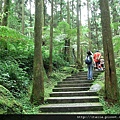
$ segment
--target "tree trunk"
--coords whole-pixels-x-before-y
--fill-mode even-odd
[[[32,27],[32,21],[31,10],[31,0],[29,0],[30,10],[29,9],[30,13],[30,27]]]
[[[49,76],[52,72],[52,65],[53,67],[52,61],[52,57],[53,45],[52,47],[53,43],[53,0],[51,2],[51,17],[50,30],[50,49],[49,53],[50,51],[49,58]]]
[[[3,1],[1,0],[0,1],[0,25],[1,25],[2,13],[2,5]]]
[[[118,91],[118,87],[116,73],[115,65],[114,54],[113,49],[112,38],[112,34],[110,24],[110,15],[108,3],[108,0],[100,0],[101,17],[102,27],[103,43],[104,52],[105,66],[105,99],[110,103],[114,103],[118,102],[118,95],[119,97]]]
[[[45,9],[45,1],[43,0],[43,28],[45,25],[45,14],[46,16]]]
[[[2,13],[2,6],[3,0],[0,0],[0,13]]]
[[[67,42],[67,49],[66,47],[67,51],[67,55],[66,53],[67,57],[67,61],[70,62],[71,60],[70,61],[71,56],[70,51],[70,39],[68,35]],[[67,22],[69,25],[70,27],[70,13],[69,0],[67,0]]]
[[[35,40],[34,55],[34,59],[33,74],[33,86],[31,98],[31,102],[34,104],[42,104],[44,101],[44,85],[43,72],[43,68],[42,53],[41,47],[42,41],[42,13],[43,7],[42,3],[43,5],[43,0],[35,0],[35,29],[34,27],[35,33]]]
[[[10,5],[10,0],[4,0],[4,6],[3,13],[2,26],[7,26],[8,22],[9,9]]]
[[[22,32],[24,35],[24,0],[22,0]]]
[[[62,12],[63,0],[60,0],[60,23],[63,19]]]
[[[94,20],[95,30],[96,35],[95,36],[96,40],[96,44],[98,51],[100,48],[99,42],[98,39],[98,35],[99,37],[98,32],[97,20],[97,16],[96,9],[95,2],[93,2],[93,12],[92,10]]]
[[[67,0],[67,22],[70,26],[70,9],[69,4],[69,0]]]
[[[79,70],[80,69],[82,68],[80,60],[80,23],[79,16],[80,18],[79,11],[79,0],[77,0],[77,53],[76,66]]]
[[[73,20],[74,16],[73,18],[74,14],[74,6],[73,8],[74,4],[74,0],[72,0],[72,21],[71,26],[73,29],[74,18]]]
[[[115,24],[119,23],[118,15],[119,17],[119,15],[117,11],[115,3],[116,3],[120,4],[118,2],[120,1],[117,0],[111,0],[111,2],[112,8],[111,6],[112,11],[113,21],[112,21],[114,25],[114,36],[119,35],[118,29],[118,25]]]
[[[89,15],[90,16],[89,14],[90,10],[90,5],[89,0],[87,0],[87,12],[88,24],[88,31],[89,29],[88,33],[89,45],[89,50],[93,50],[92,49],[91,36],[91,30],[90,19]]]

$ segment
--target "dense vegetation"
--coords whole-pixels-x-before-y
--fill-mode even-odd
[[[33,69],[34,47],[34,14],[31,13],[32,9],[28,9],[28,0],[23,1],[15,0],[10,0],[9,8],[8,11],[4,11],[3,6],[3,2],[5,6],[5,1],[0,0],[0,5],[0,65],[0,114],[39,114],[39,106],[31,105],[30,98],[32,89],[33,81]],[[52,0],[44,0],[44,22],[42,38],[42,54],[44,69],[44,78],[45,98],[46,100],[54,86],[57,82],[70,75],[78,72],[79,70],[71,66],[76,65],[77,49],[77,30],[78,30],[76,14],[76,1],[71,0],[70,5],[66,0],[62,0],[54,1],[54,10],[53,39],[53,44],[52,58],[53,70],[51,75],[48,75],[49,69],[49,63],[50,33],[50,24],[51,16],[47,13],[48,7]],[[88,49],[92,46],[92,52],[95,52],[96,49],[99,49],[103,56],[102,34],[101,32],[102,30],[100,18],[100,13],[99,4],[98,0],[93,0],[89,1],[85,1],[81,1],[79,11],[83,8],[89,9],[91,4],[91,9],[87,12],[91,12],[91,16],[92,17],[88,16],[88,21],[80,19],[80,29],[79,27],[80,39],[79,44],[81,49],[80,50],[80,54],[81,62],[83,69],[81,70],[86,70],[86,66],[84,64],[84,58]],[[116,66],[117,76],[117,82],[120,91],[120,57],[119,50],[120,46],[119,23],[119,14],[120,16],[119,8],[119,4],[118,0],[110,0],[109,3],[110,7],[111,23],[113,38],[112,40],[114,49]],[[104,100],[104,86],[103,89],[98,92],[100,96],[100,102],[103,104],[105,113],[110,114],[120,114],[120,103],[112,104],[108,104],[108,102]],[[99,82],[103,87],[105,82],[104,73],[94,82]],[[4,16],[6,17],[9,11],[9,15],[7,21],[5,21]],[[30,0],[30,7],[33,2],[34,1]],[[60,12],[57,8],[58,5],[60,8]],[[22,10],[26,13],[21,13]],[[70,57],[70,61],[69,62],[68,57]],[[81,23],[84,21],[85,24]],[[68,52],[70,55],[68,56]]]
[[[30,101],[30,97],[32,84],[32,76],[33,70],[32,72],[33,64],[33,40],[26,37],[14,30],[7,27],[0,27],[1,38],[0,45],[0,59],[0,84],[9,90],[8,95],[5,96],[8,98],[2,98],[1,96],[1,100],[5,100],[3,104],[3,101],[0,102],[3,106],[1,112],[1,113],[5,114],[10,113],[15,113],[19,114],[20,112],[29,114],[33,113],[35,114],[39,113],[39,106],[37,106],[31,105]],[[47,79],[46,79],[44,84],[45,88],[45,100],[49,95],[49,94],[56,83],[72,73],[76,73],[79,71],[74,68],[69,69],[71,68],[67,62],[68,67],[64,67],[67,66],[62,62],[60,61],[64,61],[64,60],[59,53],[55,53],[53,58],[56,58],[54,62],[54,71],[51,76]],[[103,90],[100,94],[101,95],[100,99],[104,107],[105,112],[110,114],[114,113],[115,114],[119,114],[119,104],[111,105],[109,105],[104,101],[103,96],[103,92],[104,94]],[[11,106],[5,104],[8,100],[9,95],[11,96],[12,94],[12,99],[14,98],[16,104],[18,104],[18,110],[20,107],[21,111],[10,110],[10,109],[14,108],[9,100]],[[43,55],[44,61],[48,61],[48,50],[43,47]],[[120,89],[120,77],[119,68],[117,68],[117,73],[119,89]],[[119,57],[116,61],[117,66],[119,67]],[[102,75],[103,76],[99,78],[98,79],[102,78],[103,83],[104,85],[104,76]],[[45,66],[47,66],[48,62],[44,62]],[[118,39],[115,39],[115,42],[119,42]],[[4,89],[1,86],[0,91]],[[46,70],[47,73],[47,67],[45,70]],[[114,49],[117,50],[117,48]],[[62,42],[61,45],[62,47]]]
[[[18,102],[22,102],[23,110],[25,109],[26,112],[26,108],[23,108],[25,107],[30,107],[31,112],[33,112],[32,107],[29,100],[30,98],[32,84],[33,64],[33,46],[34,48],[33,40],[31,39],[29,39],[25,36],[21,34],[14,30],[7,27],[0,27],[0,32],[1,34],[0,39],[1,37],[0,44],[0,68],[0,84],[9,90],[14,97],[18,100],[22,100]],[[77,71],[76,69],[72,68],[70,69],[66,67],[62,67],[61,69],[61,66],[63,66],[67,63],[69,68],[69,64],[66,62],[64,60],[60,54],[55,49],[54,60],[54,70],[57,72],[53,72],[53,73],[49,79],[48,81],[46,78],[45,83],[45,89],[46,87],[45,94],[45,98],[48,97],[48,96],[52,89],[55,83],[59,80],[60,80],[66,76],[71,74],[71,72],[76,73]],[[44,66],[49,66],[47,61],[49,60],[48,51],[45,46],[43,49]],[[46,67],[45,67],[46,73],[48,68]],[[59,74],[59,70],[64,71],[60,73]],[[9,112],[5,110],[5,114]],[[28,105],[24,106],[24,103]],[[4,112],[4,108],[2,112],[3,114]],[[28,114],[30,112],[29,110]],[[67,71],[66,73],[64,72]]]

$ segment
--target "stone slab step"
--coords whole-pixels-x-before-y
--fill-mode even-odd
[[[77,84],[72,83],[68,83],[64,84],[65,83],[60,83],[54,86],[57,87],[76,87],[89,86],[89,87],[94,84],[91,83],[75,83]]]
[[[85,72],[80,72],[76,74],[75,74],[71,76],[83,75],[87,75],[87,71],[83,71]],[[102,71],[93,71],[93,75],[98,75],[102,73]]]
[[[57,92],[68,91],[81,91],[86,90],[86,91],[90,89],[90,87],[57,87],[53,89],[53,92]]]
[[[95,102],[97,103],[75,103],[61,104],[50,104],[46,105],[48,104],[44,105],[41,105],[40,107],[40,111],[43,112],[57,112],[55,113],[60,112],[82,112],[86,111],[84,112],[89,111],[103,111],[103,106],[99,103]]]
[[[74,84],[79,83],[92,83],[94,81],[92,80],[73,80],[65,79],[65,80],[58,82],[58,84],[63,83],[63,84],[68,83],[76,83]]]
[[[76,118],[80,119],[78,118],[82,118],[78,115],[88,115],[86,116],[93,115],[104,115],[106,113],[103,111],[86,111],[88,112],[85,111],[83,112],[62,112],[56,113],[58,112],[54,113],[56,112],[51,113],[49,112],[43,112],[39,114],[48,115],[68,115],[70,118],[71,120],[71,116],[69,115],[74,115],[72,116],[77,115]]]
[[[87,76],[76,77],[68,76],[70,77],[66,77],[66,79],[71,79],[75,80],[76,79],[83,80],[87,79]]]
[[[50,95],[50,97],[65,97],[68,96],[66,97],[75,96],[96,96],[98,94],[96,92],[90,91],[73,91],[69,92],[52,92]]]
[[[69,81],[74,80],[72,81],[77,80],[82,80],[78,78],[74,78],[70,77],[72,78],[66,78],[62,80],[65,81]],[[87,79],[87,78],[86,77],[86,79]]]
[[[94,102],[99,102],[99,97],[97,96],[84,96],[82,97],[52,97],[48,98],[46,102],[49,103],[53,104],[52,103],[54,104],[57,103],[81,103]]]
[[[86,74],[82,74],[84,75],[76,74],[78,75],[72,75],[67,77],[67,78],[74,77],[72,78],[82,77],[86,77],[88,75]],[[97,77],[99,75],[97,74],[93,74],[94,77]]]

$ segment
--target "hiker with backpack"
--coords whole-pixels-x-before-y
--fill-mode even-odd
[[[91,55],[93,55],[91,51],[88,51],[87,54],[87,58],[86,56],[85,62],[87,65],[88,69],[87,78],[88,80],[92,80],[93,78],[93,56]]]

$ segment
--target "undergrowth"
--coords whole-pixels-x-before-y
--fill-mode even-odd
[[[105,101],[104,96],[104,86],[101,91],[100,89],[99,93],[98,91],[99,97],[99,99],[101,103],[103,106],[103,107],[105,114],[120,114],[120,95],[119,98],[119,102],[115,104],[111,104],[113,103],[109,104],[107,103],[109,102]],[[103,85],[104,83],[105,78],[104,77],[104,73],[103,73],[99,76],[98,80],[99,78],[99,83]],[[119,69],[115,70],[117,71],[117,76],[118,88],[120,91],[120,83],[119,85],[120,81],[120,74]]]
[[[49,77],[48,81],[44,81],[44,89],[45,87],[44,96],[44,100],[46,100],[49,96],[50,93],[52,93],[52,89],[53,89],[56,84],[57,86],[57,82],[62,80],[63,79],[68,76],[70,76],[70,73],[66,73],[58,71],[57,72],[53,72],[51,76]],[[29,90],[28,94],[22,94],[22,97],[19,99],[17,100],[22,104],[25,114],[39,114],[39,108],[41,107],[37,106],[36,106],[32,104],[31,105],[30,98],[32,85],[32,81],[30,87],[29,85]]]

